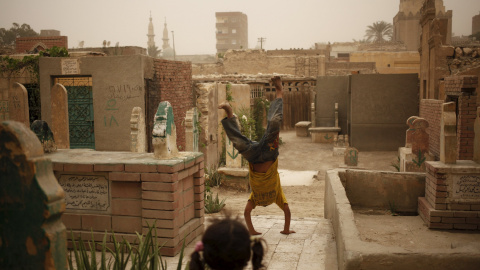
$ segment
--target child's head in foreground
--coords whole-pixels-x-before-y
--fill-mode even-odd
[[[261,238],[251,238],[249,233],[245,225],[237,220],[227,216],[225,219],[215,220],[207,229],[202,237],[202,241],[197,243],[195,250],[191,255],[190,270],[204,269],[205,262],[211,269],[218,270],[228,269],[231,270],[242,269],[246,267],[251,257],[252,259],[252,266],[254,270],[263,268],[262,261],[264,252]]]

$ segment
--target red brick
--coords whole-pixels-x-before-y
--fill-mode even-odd
[[[125,164],[125,171],[128,172],[146,173],[151,172],[157,172],[157,165],[139,164]]]
[[[119,233],[132,233],[139,232],[139,234],[142,230],[142,219],[141,217],[121,216],[112,216],[112,228],[114,232]]]
[[[142,199],[147,200],[166,201],[175,201],[179,200],[181,192],[180,191],[176,192],[168,192],[148,191],[143,191],[142,194]]]
[[[204,161],[201,161],[199,164],[199,169],[202,170],[204,169]]]
[[[471,210],[474,211],[480,211],[480,205],[478,204],[472,204],[471,206]]]
[[[143,181],[162,182],[174,182],[178,180],[178,172],[174,172],[176,173],[142,173],[141,176],[141,180]]]
[[[189,177],[182,180],[183,186],[183,190],[186,190],[192,188],[194,185],[194,180],[193,176],[189,176]]]
[[[109,179],[112,181],[135,181],[139,182],[140,180],[140,175],[139,173],[135,173],[117,172],[110,172],[109,175]]]
[[[187,173],[189,173],[188,169],[180,171],[179,170],[178,180],[181,180],[189,176],[189,174]]]
[[[204,199],[204,195],[205,197],[204,193],[194,193],[194,201],[196,202],[205,200]]]
[[[63,169],[66,172],[93,172],[93,165],[91,164],[64,164]]]
[[[193,203],[194,201],[194,192],[193,188],[192,188],[185,191],[184,190],[183,197],[183,202],[184,206],[188,206],[188,205]]]
[[[143,182],[142,185],[142,190],[147,191],[156,191],[173,192],[178,190],[178,182],[171,183],[153,182]]]
[[[112,229],[112,223],[111,216],[109,215],[82,215],[81,220],[82,218],[82,229],[85,230],[104,231],[106,230],[109,231]]]
[[[185,168],[189,168],[195,164],[195,158],[192,158],[185,160]]]
[[[127,216],[141,216],[142,204],[142,200],[136,199],[112,199],[112,215]]]
[[[196,157],[195,162],[196,163],[200,163],[204,161],[204,156],[202,153],[201,155]]]
[[[140,199],[142,195],[141,183],[139,182],[121,182],[113,181],[115,182],[111,182],[111,194],[112,198],[125,198],[136,199]]]
[[[466,204],[452,204],[454,203],[450,204],[449,205],[448,209],[451,210],[460,210],[469,211],[470,209],[470,205]]]
[[[67,231],[81,229],[81,215],[74,214],[68,213],[64,213],[61,217],[61,219],[67,229]]]
[[[201,209],[195,209],[195,217],[203,217],[205,214],[205,209],[203,208]]]
[[[453,224],[449,223],[430,223],[428,227],[432,229],[453,229]]]
[[[194,193],[201,193],[203,194],[205,190],[205,186],[203,185],[201,186],[195,186],[194,189]]]
[[[94,167],[94,171],[113,171],[117,172],[120,171],[124,171],[124,165],[122,164],[95,164]]]
[[[204,173],[204,169],[200,169],[200,170],[193,175],[193,176],[197,178],[202,177],[204,177],[205,171]]]
[[[205,205],[205,201],[203,200],[201,201],[195,201],[194,204],[194,208],[197,209],[204,209]]]
[[[199,165],[195,165],[193,166],[188,169],[189,171],[188,175],[190,176],[193,175],[199,171],[198,166]]]
[[[194,205],[192,204],[188,205],[190,206],[185,207],[184,213],[185,215],[185,221],[188,221],[194,218],[195,216]]]
[[[469,224],[475,224],[480,225],[480,218],[466,218],[466,223]]]
[[[142,216],[143,218],[160,219],[166,219],[171,220],[175,219],[179,217],[179,210],[167,211],[169,210],[158,210],[142,209]]]
[[[471,230],[475,230],[479,227],[477,225],[471,224],[454,224],[454,229]]]
[[[442,223],[454,223],[456,224],[465,223],[465,218],[454,218],[442,217]]]
[[[194,177],[194,184],[195,186],[204,185],[205,182],[205,178],[203,177]]]
[[[152,219],[146,219],[144,218],[142,222],[143,223],[143,227],[155,226],[157,228],[178,228],[181,226],[178,221],[180,220],[176,219],[172,220]]]
[[[170,202],[166,201],[157,201],[143,200],[142,203],[142,208],[145,209],[164,210],[174,210],[179,208],[178,206],[179,202],[177,201]]]
[[[184,162],[180,162],[174,165],[158,165],[157,167],[157,171],[163,173],[172,173],[177,172],[184,169],[185,167],[185,166]]]
[[[459,217],[472,218],[476,218],[478,216],[476,212],[472,211],[454,211],[454,217]]]

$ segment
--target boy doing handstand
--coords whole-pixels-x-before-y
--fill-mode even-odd
[[[275,203],[284,211],[285,219],[284,230],[280,233],[285,234],[296,233],[290,229],[291,213],[286,199],[281,186],[278,171],[278,148],[280,125],[283,118],[283,107],[282,82],[280,77],[276,76],[271,79],[276,91],[276,99],[271,104],[267,116],[267,128],[264,135],[258,142],[252,141],[243,135],[241,133],[231,107],[228,103],[222,103],[218,108],[225,110],[227,117],[221,121],[227,135],[234,147],[249,163],[249,180],[252,191],[246,205],[244,212],[245,219],[250,235],[256,235],[262,234],[254,229],[251,219],[251,211],[257,206],[266,206]]]

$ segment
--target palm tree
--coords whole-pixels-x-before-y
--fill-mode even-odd
[[[367,41],[374,42],[382,42],[393,39],[392,38],[393,30],[392,24],[388,23],[384,21],[378,21],[369,26],[367,26],[367,28],[365,36],[367,40]]]

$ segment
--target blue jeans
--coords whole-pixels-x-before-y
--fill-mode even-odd
[[[283,117],[283,98],[278,98],[271,102],[267,117],[267,128],[262,138],[258,141],[253,141],[242,135],[237,123],[236,117],[228,118],[224,118],[221,122],[229,139],[233,144],[233,145],[247,161],[253,164],[276,160],[278,156],[278,147],[280,127]]]

